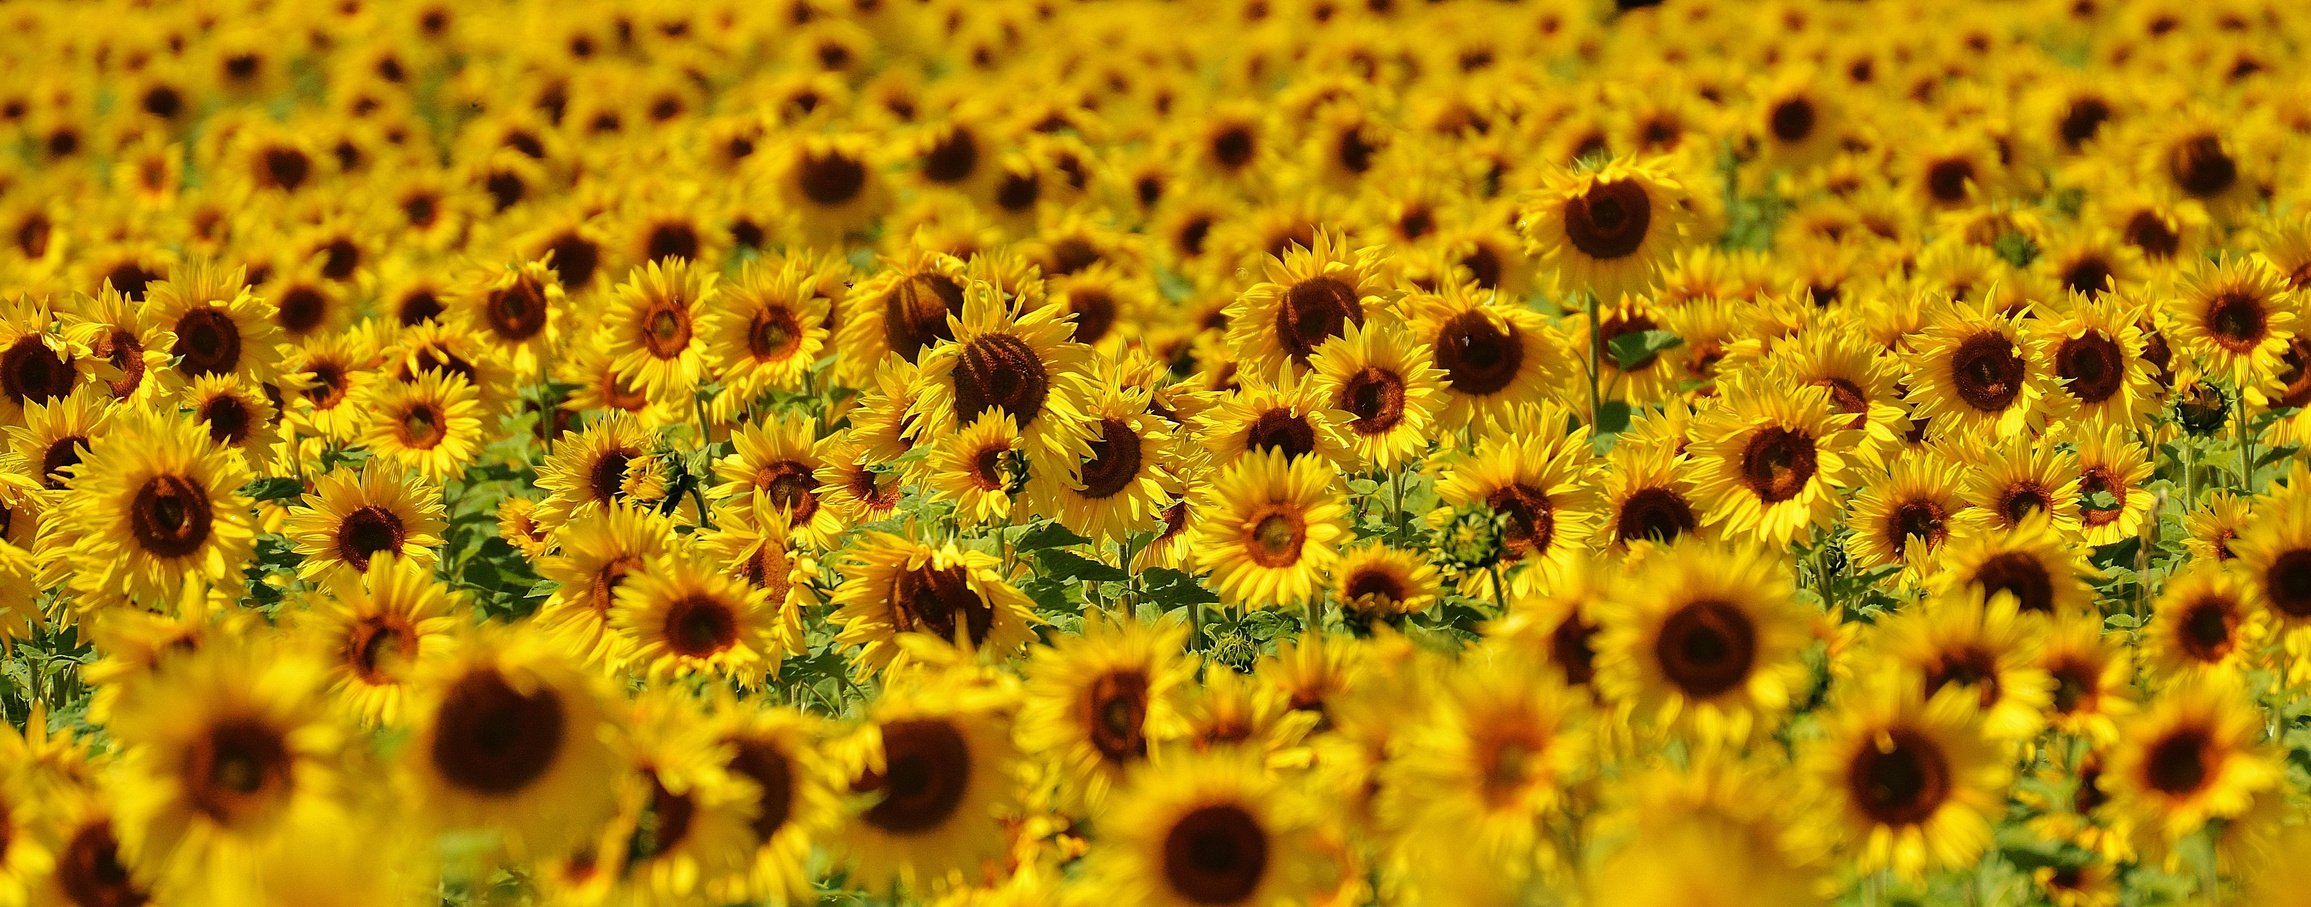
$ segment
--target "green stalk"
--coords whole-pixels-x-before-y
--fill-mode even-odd
[[[2252,494],[2254,489],[2255,456],[2253,435],[2250,427],[2246,401],[2246,396],[2243,386],[2238,392],[2235,407],[2237,423],[2236,427],[2241,445],[2242,467],[2242,493]]]
[[[1602,365],[1601,323],[1598,298],[1594,291],[1586,292],[1588,321],[1589,351],[1588,385],[1590,409],[1590,425],[1595,432],[1600,424],[1601,412],[1601,396],[1599,384]]]

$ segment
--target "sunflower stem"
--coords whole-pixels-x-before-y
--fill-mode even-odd
[[[690,489],[693,501],[698,510],[699,525],[702,529],[709,530],[715,529],[710,510],[703,491],[706,476],[698,476],[693,478]],[[701,451],[706,450],[712,443],[703,397],[694,395],[693,407],[701,437]],[[711,464],[711,458],[707,462]]]
[[[1309,596],[1305,604],[1305,616],[1308,637],[1312,644],[1320,645],[1323,634],[1323,597],[1320,593]]]
[[[1488,567],[1495,596],[1496,606],[1502,614],[1506,614],[1505,587],[1499,562],[1496,558]]]
[[[1199,652],[1201,648],[1204,631],[1204,617],[1202,603],[1190,601],[1186,607],[1189,626],[1189,633],[1187,641],[1188,651],[1192,653]]]
[[[1394,524],[1391,531],[1401,540],[1410,535],[1410,522],[1405,513],[1404,498],[1406,472],[1410,470],[1410,466],[1401,466],[1395,473],[1392,482],[1393,501],[1391,516]]]
[[[2254,438],[2250,425],[2246,401],[2246,396],[2243,385],[2236,395],[2235,406],[2236,424],[2241,450],[2242,465],[2241,478],[2243,494],[2252,494],[2254,489],[2255,456],[2254,449]]]
[[[1588,370],[1589,410],[1589,423],[1594,431],[1599,426],[1601,414],[1601,396],[1599,384],[1602,365],[1601,321],[1599,315],[1600,302],[1594,290],[1585,292],[1586,302],[1589,356]]]

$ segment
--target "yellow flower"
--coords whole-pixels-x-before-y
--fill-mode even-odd
[[[1747,546],[1720,547],[1688,542],[1646,556],[1626,585],[1619,586],[1598,612],[1602,630],[1596,641],[1599,689],[1610,699],[1635,709],[1638,720],[1663,732],[1689,735],[1696,743],[1742,745],[1758,729],[1773,726],[1787,709],[1806,671],[1800,654],[1811,642],[1818,613],[1798,602],[1793,579],[1783,563]]]
[[[1255,608],[1276,608],[1300,603],[1316,593],[1321,573],[1338,558],[1337,546],[1348,536],[1346,501],[1336,486],[1337,477],[1321,459],[1291,459],[1279,451],[1246,453],[1214,477],[1196,502],[1195,555],[1199,566],[1211,572],[1213,589],[1228,602]]]
[[[1805,762],[1840,820],[1808,829],[1808,834],[1830,842],[1842,840],[1856,867],[1865,872],[1888,868],[1903,879],[1918,880],[1928,871],[1971,865],[1992,843],[1992,821],[2003,809],[2005,788],[2011,776],[2007,755],[1982,732],[1975,694],[1965,689],[1948,689],[1927,698],[1915,683],[1863,677],[1840,698],[1828,717],[1828,735],[1810,747]]]

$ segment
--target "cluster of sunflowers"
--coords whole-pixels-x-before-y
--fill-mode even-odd
[[[2311,20],[2294,0],[1685,2],[1619,12],[1596,0],[720,0],[471,4],[440,0],[75,0],[0,10],[0,471],[0,906],[493,904],[1438,905],[2300,903],[2311,876],[2311,424]]]

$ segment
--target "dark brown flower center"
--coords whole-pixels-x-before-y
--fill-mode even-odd
[[[2032,514],[2049,512],[2054,508],[2050,490],[2034,479],[2022,479],[2008,485],[1999,495],[1995,509],[2009,525],[2019,524]]]
[[[953,127],[945,131],[926,153],[921,164],[921,172],[926,179],[936,183],[951,184],[964,181],[976,170],[980,155],[976,138],[967,128]]]
[[[2219,136],[2208,134],[2193,137],[2173,147],[2168,160],[2168,171],[2177,187],[2193,197],[2203,199],[2219,196],[2237,183],[2239,178],[2237,163],[2225,148]]]
[[[2142,210],[2131,216],[2122,231],[2125,241],[2139,249],[2148,257],[2155,260],[2170,260],[2180,251],[2181,235],[2168,219],[2154,210]]]
[[[804,332],[794,312],[784,305],[767,305],[758,309],[753,315],[746,330],[746,340],[750,355],[759,362],[781,362],[792,356],[801,346]]]
[[[2005,335],[1995,331],[1984,331],[1967,338],[1952,354],[1950,362],[1953,387],[1960,400],[1972,409],[1986,413],[2002,412],[2020,397],[2026,376],[2026,365],[2015,346]]]
[[[1817,113],[1814,105],[1806,98],[1792,98],[1781,101],[1772,107],[1768,116],[1769,129],[1776,139],[1787,144],[1802,143],[1813,134],[1817,120]]]
[[[1964,202],[1971,193],[1971,187],[1977,178],[1973,164],[1965,158],[1937,160],[1927,167],[1924,182],[1928,193],[1935,202],[1945,205],[1952,205]]]
[[[678,598],[668,606],[662,628],[668,647],[678,655],[689,658],[708,658],[733,647],[738,641],[738,619],[728,602],[708,595],[690,594]]]
[[[1661,486],[1640,488],[1622,501],[1615,520],[1615,542],[1624,545],[1639,541],[1667,543],[1698,528],[1699,519],[1691,503],[1675,489]]]
[[[868,173],[863,163],[841,152],[805,154],[797,175],[798,185],[805,198],[820,206],[835,207],[848,203],[858,197],[867,185]]]
[[[518,276],[511,285],[490,290],[486,300],[486,320],[492,330],[507,342],[518,343],[525,342],[539,335],[547,326],[549,307],[545,289],[537,279],[526,273]]]
[[[1925,542],[1929,551],[1938,547],[1948,536],[1948,511],[1940,502],[1926,498],[1918,498],[1900,504],[1890,513],[1886,527],[1886,538],[1893,553],[1898,556],[1904,555],[1908,544],[1915,540]]]
[[[2114,340],[2099,330],[2090,330],[2077,337],[2064,340],[2055,351],[2055,373],[2066,382],[2065,387],[2073,397],[2088,405],[2098,404],[2116,394],[2124,384],[2125,372],[2123,348]]]
[[[948,316],[961,313],[964,302],[964,287],[953,279],[935,272],[923,272],[911,275],[900,281],[883,299],[885,339],[891,349],[909,362],[914,362],[923,349],[938,341],[954,340],[954,335]]]
[[[1921,824],[1932,818],[1949,796],[1952,782],[1947,758],[1940,746],[1928,737],[1906,728],[1893,728],[1865,742],[1846,769],[1848,794],[1858,809],[1873,822],[1883,825],[1904,826]]]
[[[357,571],[367,571],[373,557],[381,553],[398,552],[405,541],[406,531],[400,518],[391,510],[377,505],[366,505],[347,514],[340,522],[337,547],[340,558]]]
[[[2235,354],[2247,354],[2254,350],[2268,335],[2268,313],[2264,301],[2253,295],[2240,292],[2225,292],[2208,301],[2204,310],[2205,329],[2214,343]]]
[[[1282,451],[1288,459],[1313,454],[1317,448],[1318,432],[1310,417],[1297,414],[1288,408],[1277,406],[1261,412],[1248,427],[1245,442],[1247,451]]]
[[[197,416],[207,427],[207,433],[212,441],[225,446],[238,445],[247,439],[255,426],[255,414],[249,405],[238,396],[229,392],[208,399],[199,408]]]
[[[1756,627],[1746,612],[1728,602],[1710,599],[1692,601],[1670,614],[1663,623],[1653,653],[1666,679],[1688,696],[1705,700],[1734,690],[1748,679],[1757,653]]]
[[[1506,524],[1502,531],[1502,544],[1513,560],[1528,554],[1544,556],[1550,553],[1555,529],[1553,504],[1546,494],[1540,490],[1521,483],[1511,483],[1495,490],[1487,496],[1487,504],[1492,510],[1506,518]]]
[[[1586,257],[1599,260],[1615,260],[1634,254],[1646,240],[1653,215],[1653,201],[1642,184],[1631,179],[1596,182],[1583,194],[1566,202],[1563,214],[1568,241]]]
[[[187,374],[197,377],[232,372],[238,365],[241,357],[242,339],[240,329],[227,314],[213,307],[201,307],[187,310],[173,326],[177,339],[172,352],[180,358],[180,366]]]
[[[41,466],[44,485],[51,489],[63,489],[69,480],[68,471],[80,464],[89,441],[83,435],[69,435],[51,441],[44,453]]]
[[[791,815],[795,791],[795,769],[786,752],[773,741],[748,737],[731,739],[732,757],[727,767],[732,772],[752,781],[758,788],[758,809],[752,823],[752,829],[758,841],[767,842],[786,824]]]
[[[2263,580],[2264,591],[2272,606],[2289,617],[2298,619],[2311,617],[2311,549],[2295,548],[2280,553],[2264,571]]]
[[[696,226],[686,222],[677,220],[653,225],[645,238],[644,249],[646,261],[664,262],[674,259],[695,261],[699,259],[703,241]]]
[[[1357,288],[1336,277],[1323,275],[1298,282],[1285,290],[1279,302],[1274,326],[1278,343],[1293,360],[1303,362],[1326,340],[1342,333],[1347,323],[1364,324],[1365,315]]]
[[[767,464],[758,470],[754,479],[754,490],[778,510],[787,514],[792,521],[798,524],[806,524],[816,515],[818,504],[817,490],[820,482],[808,464],[792,460],[782,460]]]
[[[1795,498],[1807,488],[1818,468],[1818,454],[1814,437],[1802,432],[1776,426],[1756,430],[1744,445],[1739,465],[1744,484],[1764,503],[1774,504]]]
[[[1972,584],[1981,589],[1986,599],[2002,592],[2014,596],[2019,609],[2026,612],[2050,613],[2054,610],[2055,596],[2053,577],[2037,558],[2025,552],[2013,551],[1994,555],[1977,568],[1972,578]]]
[[[1081,495],[1091,499],[1106,499],[1122,492],[1140,475],[1143,454],[1143,440],[1135,429],[1124,421],[1112,418],[1103,418],[1100,423],[1100,435],[1090,442],[1090,456],[1080,467]]]
[[[957,425],[966,424],[990,409],[1000,408],[1026,426],[1034,422],[1042,412],[1052,388],[1050,372],[1045,362],[1027,341],[1009,334],[988,334],[977,337],[962,346],[952,371]]]
[[[2113,113],[2108,103],[2096,97],[2081,97],[2073,100],[2064,111],[2058,126],[2058,132],[2066,147],[2074,151],[2097,134]]]
[[[1925,693],[1929,697],[1952,684],[1975,690],[1982,707],[1987,709],[1998,703],[2002,694],[1995,654],[1980,645],[1964,644],[1938,653],[1924,672]]]
[[[190,806],[221,824],[231,825],[250,818],[272,804],[290,785],[291,760],[285,739],[278,730],[251,719],[234,719],[215,724],[186,751],[182,779]]]
[[[447,414],[431,402],[421,400],[408,402],[396,423],[400,442],[411,449],[430,450],[438,445],[448,437]]]
[[[2087,254],[2073,261],[2062,273],[2063,284],[2071,291],[2090,296],[2099,296],[2112,288],[2115,275],[2111,265],[2099,255]]]
[[[2171,797],[2186,797],[2199,791],[2208,783],[2220,759],[2219,749],[2208,730],[2200,727],[2176,728],[2150,746],[2142,768],[2145,786]]]
[[[2243,619],[2238,602],[2211,595],[2190,603],[2177,620],[2174,641],[2190,658],[2203,663],[2216,663],[2228,656],[2236,644],[2236,630]]]
[[[100,820],[80,827],[72,836],[57,856],[55,874],[58,887],[67,900],[76,907],[140,907],[150,902],[150,895],[140,887],[120,859],[119,844],[109,821]]]
[[[1566,617],[1552,630],[1549,642],[1550,661],[1562,670],[1568,683],[1577,686],[1585,686],[1593,682],[1595,674],[1595,660],[1594,639],[1600,628],[1575,613]]]
[[[210,498],[205,489],[187,477],[173,474],[162,474],[149,479],[138,491],[133,500],[130,513],[131,533],[141,549],[151,556],[166,559],[181,558],[197,552],[210,537],[214,515]]]
[[[1247,555],[1259,566],[1271,568],[1288,567],[1300,561],[1306,539],[1306,524],[1304,516],[1288,505],[1270,505],[1248,522]]]
[[[1243,903],[1257,892],[1269,868],[1269,839],[1257,818],[1239,804],[1219,803],[1196,808],[1179,819],[1165,835],[1162,853],[1162,879],[1171,891],[1187,902],[1200,905],[1223,905]]]
[[[49,401],[70,394],[78,375],[66,357],[50,350],[39,335],[28,334],[21,337],[0,356],[0,388],[16,403]]]
[[[359,619],[348,628],[343,653],[344,662],[361,681],[373,685],[388,685],[396,682],[394,670],[417,650],[418,640],[414,630],[401,618],[390,615],[376,615]]]
[[[976,645],[986,641],[995,617],[994,610],[970,584],[966,569],[958,566],[940,568],[927,565],[899,573],[894,579],[890,600],[895,622],[901,630],[923,632],[948,641],[956,640],[959,626],[969,644]]]
[[[885,767],[879,772],[869,769],[852,783],[855,794],[881,794],[881,799],[863,813],[862,819],[879,830],[896,835],[912,835],[937,831],[953,819],[969,793],[977,767],[967,740],[952,723],[935,717],[887,722],[881,728]]]
[[[651,300],[639,318],[640,335],[639,340],[649,354],[661,360],[677,359],[689,348],[692,335],[692,320],[690,310],[678,296]]]
[[[1368,612],[1383,612],[1396,610],[1411,595],[1403,580],[1392,570],[1382,565],[1370,565],[1356,570],[1350,574],[1343,585],[1345,596],[1344,606]]]
[[[523,791],[551,772],[563,748],[568,727],[567,709],[558,690],[544,685],[525,693],[514,686],[495,668],[471,669],[450,686],[436,716],[430,760],[445,781],[468,792],[490,797],[507,797]]]
[[[1519,329],[1514,325],[1499,325],[1478,310],[1456,314],[1441,327],[1435,345],[1436,358],[1453,390],[1464,395],[1482,397],[1497,393],[1509,386],[1524,367],[1525,351]]]
[[[1144,758],[1147,751],[1144,724],[1150,695],[1148,679],[1141,672],[1126,669],[1106,672],[1093,679],[1079,701],[1082,713],[1079,717],[1087,731],[1090,744],[1110,763],[1128,763]]]

